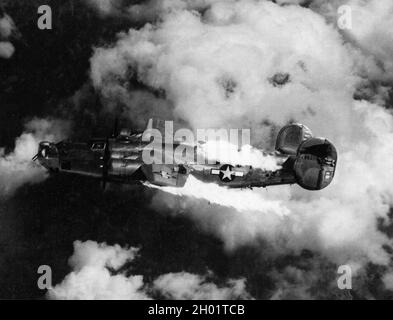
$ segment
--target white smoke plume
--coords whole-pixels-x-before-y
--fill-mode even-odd
[[[235,165],[251,166],[255,168],[260,168],[269,171],[279,170],[280,166],[276,158],[272,155],[263,153],[262,151],[247,144],[244,145],[240,148],[236,145],[226,141],[207,140],[206,143],[200,145],[198,149],[202,156],[209,161],[215,160],[221,163],[225,163]]]
[[[283,204],[281,194],[271,195],[268,198],[265,190],[244,190],[240,191],[235,189],[227,189],[219,186],[213,183],[204,183],[190,175],[184,188],[168,187],[160,187],[152,185],[150,186],[174,195],[179,196],[184,198],[182,204],[183,210],[187,207],[186,203],[190,204],[189,201],[193,202],[197,200],[206,200],[209,205],[213,204],[229,208],[233,208],[240,212],[246,212],[251,216],[252,211],[257,214],[263,212],[269,212],[278,217],[283,217],[289,214],[289,210],[284,207]],[[153,206],[158,203],[157,209],[161,205],[160,196],[161,195],[167,200],[165,194],[158,194],[157,199],[153,202]]]
[[[245,299],[250,297],[245,288],[245,279],[231,280],[224,286],[220,286],[208,281],[206,277],[185,272],[164,274],[160,276],[150,284],[145,283],[142,275],[129,275],[121,268],[138,258],[138,248],[123,248],[118,245],[110,246],[104,243],[99,244],[93,241],[74,241],[74,254],[68,261],[73,270],[62,282],[49,290],[47,296],[51,299],[73,299],[94,300],[104,299],[131,300],[152,299],[151,293],[159,294],[168,299],[235,299],[240,298]]]
[[[63,138],[69,129],[69,124],[61,120],[49,119],[40,119],[36,118],[25,124],[25,131],[15,140],[15,147],[12,152],[6,153],[4,148],[0,148],[0,197],[11,195],[17,188],[26,183],[37,183],[45,179],[47,175],[47,171],[39,165],[33,163],[32,158],[37,152],[39,142],[44,140],[49,141],[57,141]]]
[[[91,74],[94,85],[109,99],[121,94],[130,95],[123,81],[131,76],[152,89],[165,92],[166,105],[174,117],[188,122],[192,128],[252,128],[254,144],[264,147],[272,146],[272,129],[294,120],[305,124],[318,136],[325,136],[335,143],[339,153],[338,167],[334,181],[327,189],[311,193],[294,186],[271,187],[267,190],[237,191],[236,196],[229,190],[192,184],[182,191],[168,190],[184,196],[180,200],[160,191],[152,204],[158,208],[165,204],[175,214],[184,213],[211,232],[222,238],[228,248],[255,243],[260,239],[268,240],[278,254],[297,253],[304,249],[309,249],[325,257],[335,264],[350,264],[358,274],[369,263],[390,267],[391,263],[391,239],[377,228],[380,221],[390,225],[388,214],[393,202],[393,190],[391,183],[393,176],[393,118],[382,97],[378,103],[354,100],[354,95],[367,78],[385,80],[391,78],[391,18],[390,1],[337,1],[333,4],[348,3],[364,14],[345,36],[324,12],[324,1],[314,1],[313,10],[295,5],[282,6],[266,1],[239,1],[207,1],[204,14],[176,6],[179,1],[167,1],[174,9],[157,12],[161,19],[138,30],[132,29],[120,35],[115,45],[108,48],[97,48],[91,60]],[[227,204],[233,200],[241,205]]]
[[[11,35],[15,27],[14,23],[11,17],[5,14],[3,17],[0,17],[0,58],[8,59],[11,58],[15,51],[15,49],[12,43],[6,40],[11,36]]]

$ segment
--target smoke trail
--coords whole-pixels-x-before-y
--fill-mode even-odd
[[[235,165],[251,166],[255,168],[260,168],[269,171],[277,170],[281,167],[278,160],[272,155],[263,153],[262,151],[247,144],[243,145],[240,149],[237,145],[224,141],[207,140],[205,144],[200,144],[198,150],[201,153],[202,157],[208,161],[217,161],[221,163],[225,163]]]

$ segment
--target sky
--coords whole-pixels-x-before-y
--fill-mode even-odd
[[[393,52],[391,28],[393,5],[389,0],[280,1],[222,0],[109,1],[105,0],[53,1],[49,3],[57,14],[53,30],[45,31],[32,28],[36,22],[31,14],[39,2],[3,1],[1,8],[0,35],[1,92],[0,97],[0,217],[1,279],[4,283],[0,296],[5,298],[94,299],[110,298],[129,299],[210,299],[307,299],[390,298],[393,288],[391,221],[393,161],[393,127],[392,104]],[[140,128],[152,116],[176,121],[192,130],[207,128],[250,128],[252,145],[268,150],[272,148],[279,128],[292,121],[303,123],[317,136],[327,137],[338,148],[338,165],[334,182],[322,191],[310,192],[295,186],[280,186],[256,190],[229,190],[190,179],[183,189],[111,186],[104,192],[89,179],[50,176],[30,161],[40,140],[80,139],[107,134],[115,115],[120,115],[122,124]],[[54,274],[53,288],[46,293],[36,288],[37,269],[42,263],[51,266]],[[353,289],[345,292],[337,288],[337,267],[349,264],[353,277]],[[342,29],[339,24],[342,8],[351,11],[350,27]],[[284,74],[287,80],[276,86],[272,80]]]

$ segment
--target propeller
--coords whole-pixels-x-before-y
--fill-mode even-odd
[[[105,190],[108,179],[108,175],[110,158],[109,141],[109,139],[106,139],[106,142],[104,150],[103,159],[103,165],[102,170],[103,168],[102,175],[102,186],[103,190]]]
[[[107,137],[106,140],[103,157],[102,178],[102,186],[103,190],[105,190],[108,179],[108,173],[110,164],[111,152],[110,154],[109,143],[109,137]],[[118,118],[116,118],[114,124],[112,132],[110,136],[112,138],[116,138],[118,135]]]

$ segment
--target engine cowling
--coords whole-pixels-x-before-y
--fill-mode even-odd
[[[336,149],[332,143],[326,139],[322,138],[311,138],[303,142],[302,142],[298,149],[294,166],[294,170],[297,183],[302,187],[308,190],[320,190],[326,187],[330,184],[334,177],[337,159],[337,153]]]

